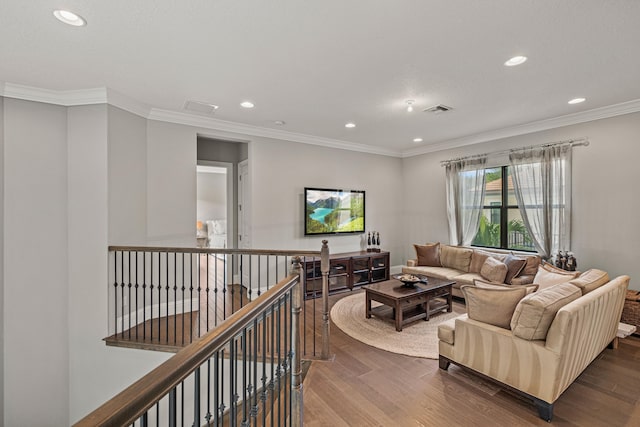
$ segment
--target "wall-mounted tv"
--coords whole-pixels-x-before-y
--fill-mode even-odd
[[[363,233],[365,229],[365,191],[315,188],[304,188],[305,210],[305,235],[337,234],[346,233]]]

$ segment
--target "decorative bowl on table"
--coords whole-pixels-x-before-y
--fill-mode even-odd
[[[419,274],[412,274],[405,273],[401,274],[393,275],[393,278],[402,282],[404,287],[414,287],[418,283],[427,283],[427,276]]]

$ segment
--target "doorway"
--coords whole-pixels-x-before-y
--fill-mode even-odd
[[[232,163],[202,160],[197,162],[197,204],[196,208],[197,216],[196,222],[198,243],[202,247],[219,248],[231,248],[236,245],[233,238],[234,214],[234,167]]]

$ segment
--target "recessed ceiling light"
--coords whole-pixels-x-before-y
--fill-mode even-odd
[[[249,109],[254,107],[254,104],[252,102],[248,101],[245,101],[240,104],[243,108],[245,108]]]
[[[407,107],[407,112],[412,112],[413,110],[413,105],[415,101],[413,100],[408,100],[406,101]]]
[[[69,25],[76,26],[86,26],[86,20],[80,16],[72,12],[64,10],[54,10],[53,14],[60,21]]]
[[[280,120],[276,120],[275,122],[274,120],[274,124],[278,125],[279,126],[285,125],[285,121]]]
[[[519,65],[523,63],[527,60],[527,56],[514,56],[508,60],[503,64],[506,66],[515,66]]]
[[[423,139],[418,137],[419,138],[415,138],[414,137],[413,142],[418,143],[423,141]]]
[[[347,123],[345,125],[346,128],[355,128],[356,126],[356,124],[351,122]]]
[[[572,99],[569,102],[568,100],[568,104],[578,104],[583,102],[586,101],[586,98],[580,97]]]

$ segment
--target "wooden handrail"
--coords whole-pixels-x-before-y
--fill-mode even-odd
[[[212,248],[182,247],[137,246],[121,246],[113,245],[108,247],[108,251],[155,252],[196,253],[207,254],[229,254],[252,255],[294,256],[321,256],[321,251],[302,250],[298,251],[267,249],[234,249]]]
[[[177,353],[171,358],[118,394],[75,424],[74,427],[105,426],[122,426],[131,424],[214,354],[221,349],[235,336],[251,323],[282,296],[300,282],[300,274],[290,274],[255,300],[243,307],[233,314],[221,325],[195,341]],[[151,251],[150,247],[128,247],[110,246],[109,250],[138,250]],[[193,248],[176,248],[193,252]],[[159,249],[172,251],[170,247]],[[268,253],[273,254],[273,250]]]

